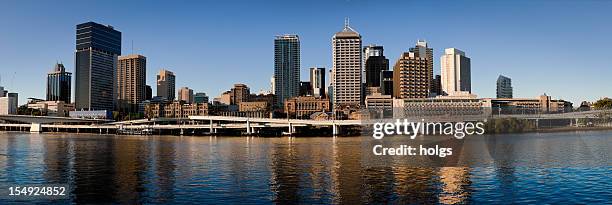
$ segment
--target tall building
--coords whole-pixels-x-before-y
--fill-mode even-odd
[[[466,57],[464,52],[459,50],[455,48],[447,48],[441,58],[441,73],[442,81],[441,79],[442,90],[443,94],[451,96],[460,95],[463,93],[471,93],[471,68],[470,58]]]
[[[384,70],[386,71],[381,71],[380,87],[380,91],[382,95],[393,95],[393,71],[392,71]]]
[[[67,103],[71,103],[71,79],[72,73],[66,72],[63,64],[57,63],[53,71],[48,73],[47,80],[47,84],[46,101],[62,101]]]
[[[301,81],[300,83],[299,96],[312,96],[313,91],[312,88],[311,82],[307,81]]]
[[[205,94],[207,93],[199,92],[194,95],[194,103],[208,103],[209,101],[209,97]]]
[[[152,95],[152,89],[150,85],[146,85],[145,88],[145,100],[151,100],[153,96]]]
[[[111,26],[107,26],[92,22],[76,25],[75,75],[75,106],[77,110],[85,109],[92,110],[105,110],[109,111],[113,109],[115,96],[114,85],[117,62],[118,55],[121,55],[121,32],[117,31]]]
[[[333,96],[332,100],[333,108],[348,107],[359,107],[362,101],[362,51],[361,53],[362,44],[361,35],[351,28],[347,20],[345,23],[344,29],[334,35],[332,40],[333,58],[333,62],[331,82],[333,89]]]
[[[500,75],[497,80],[497,91],[496,89],[497,98],[513,98],[513,89],[511,83],[511,79],[505,76],[501,75]]]
[[[411,52],[404,52],[395,64],[393,71],[393,84],[394,82],[393,91],[393,97],[400,99],[423,98],[429,98],[429,86],[431,82],[431,78],[429,76],[427,59],[418,56],[417,53]]]
[[[441,75],[435,75],[435,76],[432,81],[432,88],[430,93],[431,95],[431,97],[436,97],[434,96],[442,95],[441,79]]]
[[[18,104],[18,94],[16,93],[7,93],[5,97],[0,97],[0,115],[4,115],[17,114]]]
[[[160,70],[157,76],[157,96],[159,96],[165,98],[170,101],[174,100],[175,98],[175,84],[176,78],[173,72],[163,69],[161,70]]]
[[[365,87],[380,87],[381,71],[385,71],[389,70],[389,61],[384,55],[384,51],[383,46],[371,45],[364,47],[363,51],[364,51],[364,62],[365,70]]]
[[[434,62],[433,57],[433,48],[429,48],[427,42],[423,40],[417,40],[415,47],[409,49],[410,52],[414,52],[417,57],[424,58],[427,60],[426,66],[427,66],[426,72],[428,73],[424,74],[427,76],[429,84],[428,83],[429,95],[430,96],[434,94],[432,92],[433,86],[431,83],[433,79],[433,66]]]
[[[325,68],[323,67],[313,67],[311,68],[310,69],[310,81],[312,88],[312,95],[315,97],[325,97],[326,84],[324,83],[326,82],[325,77]]]
[[[116,76],[116,87],[118,103],[123,103],[127,104],[136,105],[145,100],[146,100],[146,58],[145,56],[133,54],[134,55],[120,56],[118,58],[118,62]]]
[[[286,35],[280,35],[275,37],[274,44],[275,51],[274,56],[274,61],[275,65],[274,76],[275,84],[274,93],[277,97],[277,106],[282,107],[285,100],[299,95],[300,77],[300,41],[298,35],[288,34]]]
[[[178,101],[183,101],[188,104],[190,104],[194,102],[194,97],[193,90],[188,88],[189,87],[181,87],[178,92]]]
[[[247,85],[243,84],[234,84],[234,86],[231,90],[231,105],[238,105],[242,102],[246,102],[249,101],[250,93],[250,89]]]

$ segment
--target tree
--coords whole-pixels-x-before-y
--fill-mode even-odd
[[[599,109],[612,109],[612,99],[608,98],[604,98],[597,101],[593,104],[594,108]]]

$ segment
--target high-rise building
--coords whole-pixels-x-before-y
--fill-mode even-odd
[[[455,48],[447,48],[441,58],[441,72],[442,82],[441,82],[443,94],[451,96],[459,95],[463,95],[466,93],[471,93],[471,65],[470,58],[466,57],[464,52],[459,50]]]
[[[423,40],[417,40],[415,47],[409,49],[410,52],[414,52],[417,57],[424,58],[427,60],[426,66],[427,66],[426,72],[428,73],[424,74],[427,76],[429,93],[428,95],[433,95],[431,90],[433,89],[433,85],[431,83],[433,79],[433,66],[434,62],[433,57],[433,48],[429,48],[427,42]]]
[[[505,76],[501,75],[500,75],[497,80],[497,91],[496,89],[497,98],[513,98],[513,89],[511,83],[511,79]]]
[[[205,94],[207,93],[199,92],[194,95],[194,102],[197,103],[208,103],[209,101],[209,97]]]
[[[115,96],[114,85],[117,62],[117,58],[121,53],[121,32],[117,31],[111,26],[107,26],[92,22],[76,25],[75,77],[75,106],[77,110],[85,109],[94,110],[105,110],[109,111],[113,109]]]
[[[151,100],[153,96],[152,95],[152,89],[150,85],[146,85],[145,88],[145,100]]]
[[[0,115],[4,115],[17,114],[18,104],[18,94],[16,93],[7,93],[5,97],[0,97]]]
[[[163,69],[161,70],[160,70],[157,76],[157,96],[159,96],[165,98],[170,101],[174,100],[175,98],[175,86],[176,78],[173,72]]]
[[[441,79],[441,75],[435,75],[435,76],[432,81],[432,88],[430,93],[431,95],[431,97],[436,97],[434,96],[442,95]]]
[[[311,84],[309,81],[303,81],[299,83],[301,84],[300,85],[299,96],[312,96],[312,92],[313,92]]]
[[[193,90],[188,88],[189,87],[181,87],[178,92],[178,101],[182,101],[188,104],[190,104],[194,102],[194,97]]]
[[[393,95],[393,71],[383,70],[385,71],[381,71],[380,87],[380,91],[382,95]]]
[[[234,84],[234,86],[231,90],[231,105],[238,105],[242,102],[246,102],[249,101],[250,93],[250,89],[247,85],[243,84]]]
[[[365,87],[380,87],[381,71],[389,70],[389,61],[384,55],[384,51],[383,46],[369,45],[370,46],[365,46],[363,50],[364,52],[365,79]]]
[[[400,99],[421,98],[425,98],[429,97],[429,86],[431,82],[431,78],[429,76],[427,59],[418,56],[417,53],[411,52],[404,52],[397,61],[394,67],[393,72],[394,77],[393,80],[394,85],[393,90],[393,97]]]
[[[134,55],[120,56],[118,58],[118,62],[116,74],[116,87],[118,103],[123,103],[127,104],[136,105],[145,100],[146,100],[146,58],[145,56],[133,54]]]
[[[342,107],[351,107],[355,108],[360,106],[362,95],[362,44],[361,35],[351,28],[347,20],[345,23],[344,29],[333,36],[332,43],[333,54],[331,82],[333,89],[333,96],[332,101],[334,109]]]
[[[299,95],[300,77],[300,41],[298,35],[289,34],[285,35],[276,36],[274,43],[275,52],[274,57],[275,68],[274,73],[275,86],[274,93],[277,97],[276,105],[283,108],[285,100]]]
[[[315,97],[325,97],[326,84],[325,83],[325,68],[323,67],[313,67],[311,68],[310,69],[310,81],[312,88],[311,88],[313,93],[311,94]]]
[[[71,103],[71,79],[72,73],[66,72],[63,64],[57,63],[53,71],[48,73],[47,80],[47,84],[46,101],[62,101],[67,103]]]

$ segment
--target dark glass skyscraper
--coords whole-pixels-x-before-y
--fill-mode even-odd
[[[274,86],[275,86],[274,91],[277,99],[276,106],[283,107],[285,100],[299,95],[300,81],[300,43],[298,35],[282,35],[276,37],[274,41],[275,56],[274,59],[275,64],[274,77],[275,81]]]
[[[67,103],[71,103],[71,77],[72,73],[65,71],[63,64],[58,63],[52,72],[48,73],[47,79],[47,83],[46,100],[49,101],[62,101]]]
[[[389,70],[389,61],[384,55],[384,51],[383,46],[369,45],[370,46],[365,46],[363,50],[364,52],[365,76],[365,81],[366,87],[380,87],[381,72]]]
[[[76,109],[102,110],[113,110],[115,96],[114,88],[115,74],[118,56],[121,55],[121,32],[117,31],[111,26],[107,26],[92,22],[76,25],[75,77],[76,75],[75,86],[75,105]]]

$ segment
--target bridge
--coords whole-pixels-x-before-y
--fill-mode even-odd
[[[175,130],[182,134],[184,130],[199,131],[208,131],[209,134],[215,134],[222,130],[241,130],[250,135],[259,133],[262,129],[277,129],[286,130],[285,133],[290,135],[296,133],[296,127],[330,127],[333,135],[340,135],[343,127],[355,127],[364,125],[365,121],[357,120],[327,120],[323,121],[317,120],[291,119],[255,118],[223,116],[190,116],[187,118],[166,118],[144,119],[114,122],[110,120],[98,119],[86,119],[62,117],[36,116],[12,115],[0,115],[0,120],[7,122],[17,122],[21,124],[4,123],[0,125],[6,129],[13,130],[27,131],[28,129],[32,132],[42,132],[44,128],[49,131],[64,131],[75,132],[84,131],[104,133],[112,133],[117,130],[129,129],[140,130],[144,129],[161,131]],[[612,116],[612,110],[592,110],[594,111],[573,112],[553,114],[541,114],[497,115],[493,113],[488,117],[493,119],[506,118],[512,118],[532,120],[536,120],[536,125],[538,120],[554,120],[558,119],[573,120],[589,118],[598,118],[605,115]]]
[[[27,123],[31,124],[29,128],[31,132],[40,132],[42,129],[41,124],[54,124],[58,123],[67,124],[98,124],[111,122],[111,120],[101,119],[87,119],[77,118],[63,117],[41,116],[17,115],[0,115],[0,120],[11,122]],[[20,124],[19,127],[23,127]]]

